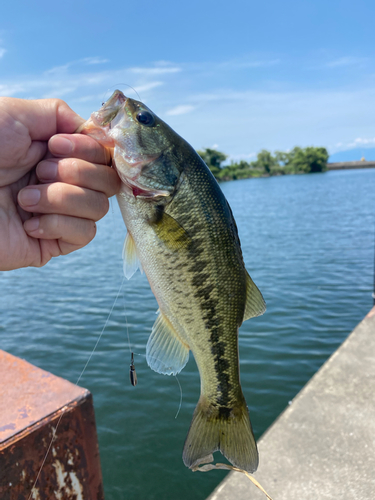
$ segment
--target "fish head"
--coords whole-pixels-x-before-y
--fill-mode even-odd
[[[116,90],[100,110],[93,113],[90,118],[81,128],[80,132],[92,136],[104,146],[112,149],[113,166],[117,171],[123,183],[134,196],[151,197],[168,196],[173,189],[170,185],[163,187],[163,181],[159,178],[164,176],[160,163],[155,167],[157,160],[162,157],[164,152],[173,146],[177,134],[142,102],[126,97],[121,91]],[[148,176],[142,176],[147,170]]]
[[[120,174],[126,175],[132,178],[137,174],[139,174],[144,166],[157,159],[168,146],[168,139],[164,131],[164,123],[146,105],[139,101],[127,97],[126,100],[116,115],[111,122],[109,134],[112,137],[116,147],[115,155],[116,167]]]

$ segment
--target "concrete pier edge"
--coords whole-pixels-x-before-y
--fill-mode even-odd
[[[371,168],[375,168],[375,162],[373,161],[360,160],[360,161],[339,162],[335,162],[329,163],[327,165],[328,170],[337,170],[356,169]]]
[[[260,466],[254,476],[275,500],[323,500],[327,499],[354,500],[373,500],[375,496],[375,306],[296,396],[291,403],[259,440]],[[207,500],[258,500],[266,498],[243,474],[232,472],[224,479]]]

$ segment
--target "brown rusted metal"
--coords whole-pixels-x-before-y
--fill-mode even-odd
[[[92,397],[89,391],[76,386],[65,380],[55,376],[5,352],[0,350],[0,500],[29,500],[30,496],[34,500],[104,500],[99,454]],[[45,458],[49,445],[50,449],[32,493],[32,488]]]

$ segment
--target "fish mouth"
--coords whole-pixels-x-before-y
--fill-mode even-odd
[[[97,140],[101,144],[106,147],[113,148],[114,144],[113,138],[111,138],[109,132],[111,128],[111,123],[119,113],[121,109],[125,106],[128,99],[120,90],[116,90],[112,95],[102,106],[98,111],[92,113],[89,119],[76,130],[76,133],[82,133],[90,136]]]
[[[103,104],[99,111],[95,112],[91,114],[91,119],[94,125],[101,127],[108,130],[112,121],[117,115],[122,107],[125,106],[128,99],[120,90],[115,90],[111,97]]]

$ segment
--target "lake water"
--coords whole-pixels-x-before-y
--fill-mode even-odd
[[[247,268],[265,297],[267,310],[264,316],[245,322],[240,331],[241,378],[256,437],[260,436],[371,308],[374,265],[374,226],[375,169],[307,175],[252,179],[221,184],[236,218]],[[124,283],[98,347],[80,382],[93,393],[95,406],[105,490],[107,500],[136,499],[140,500],[205,499],[225,475],[224,471],[193,473],[184,467],[181,456],[184,441],[199,394],[199,377],[193,357],[178,378],[182,388],[182,406],[177,418],[181,391],[175,378],[157,374],[149,369],[144,358],[145,347],[155,316],[157,305],[145,277],[138,272],[130,281]],[[111,211],[98,225],[98,235],[88,247],[69,256],[56,259],[42,269],[25,269],[0,274],[0,348],[71,381],[76,382],[104,325],[123,281],[121,256],[125,230],[115,199]],[[127,331],[135,356],[138,384],[134,389],[129,382],[130,353]]]

